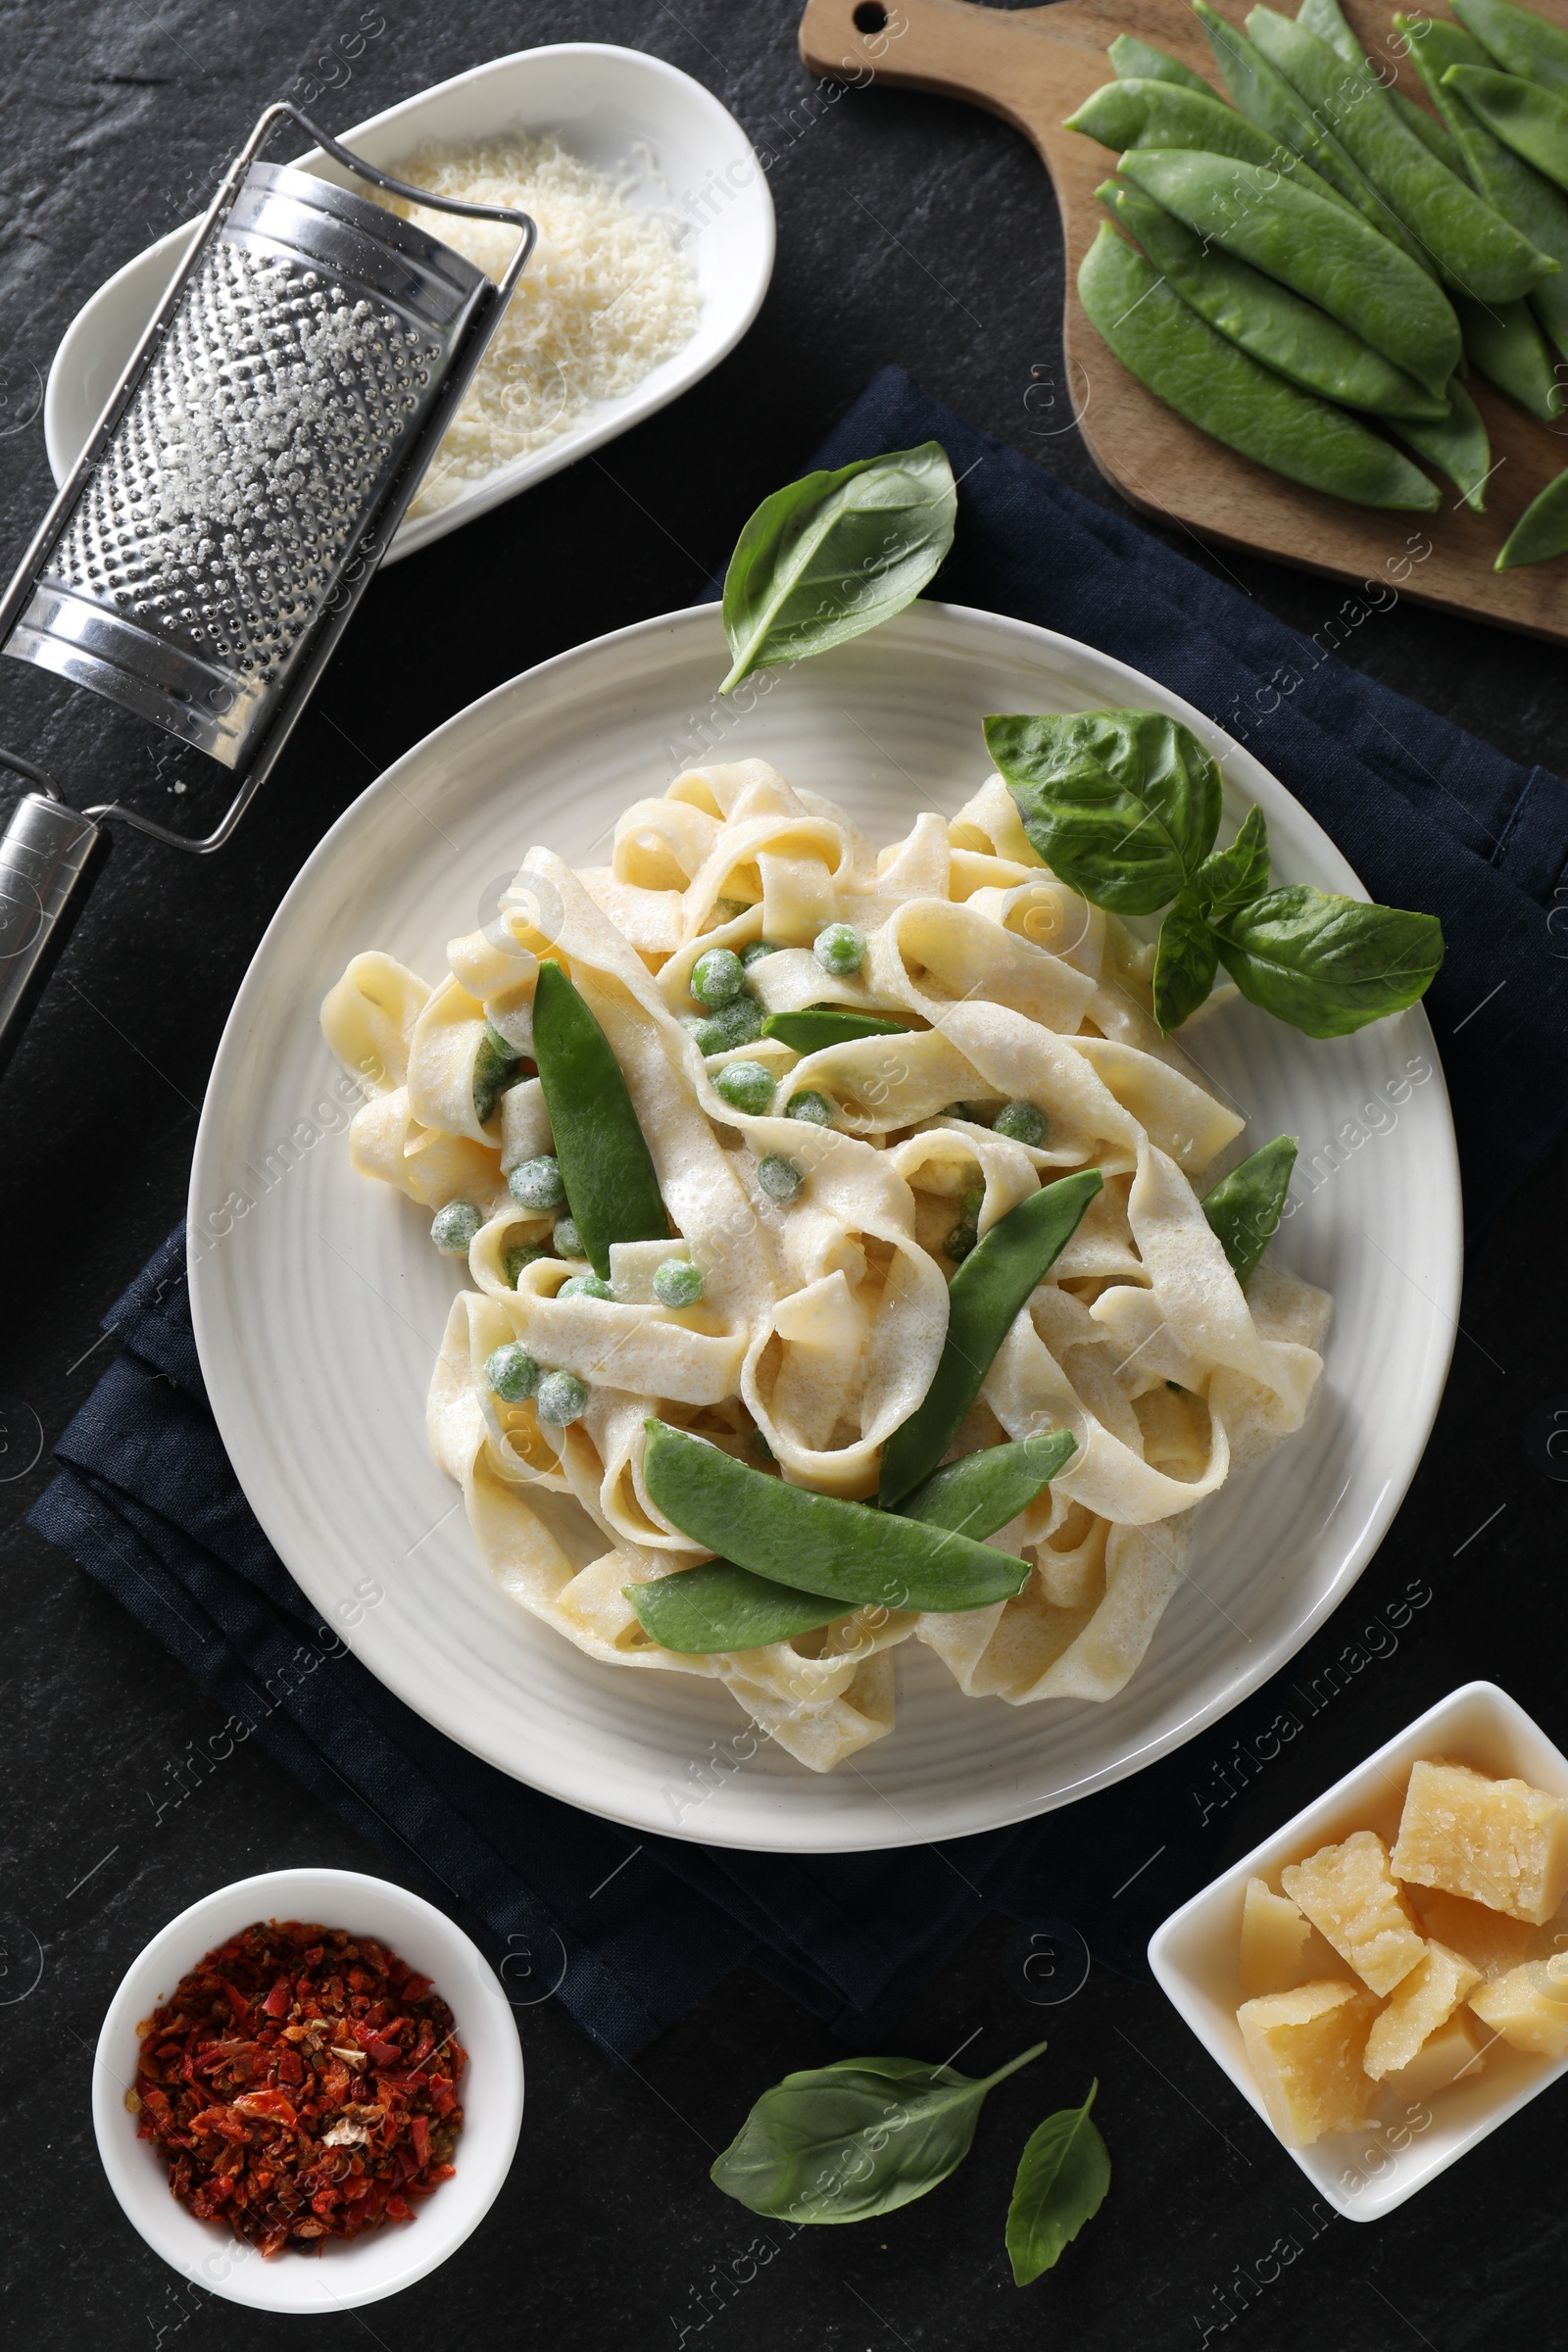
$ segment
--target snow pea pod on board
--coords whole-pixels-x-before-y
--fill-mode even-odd
[[[1494,568],[1499,571],[1554,559],[1568,553],[1568,468],[1544,489],[1516,523],[1496,560]]]
[[[1209,97],[1213,95],[1210,85],[1200,76],[1168,53],[1126,33],[1117,35],[1108,45],[1107,55],[1118,79],[1152,79],[1186,88]]]
[[[858,1609],[868,1606],[947,1611],[982,1606],[1016,1594],[1031,1573],[1026,1563],[956,1532],[802,1488],[749,1467],[706,1441],[650,1419],[642,1471],[649,1499],[683,1534],[755,1574]]]
[[[1528,302],[1482,304],[1455,293],[1453,301],[1461,322],[1466,354],[1484,376],[1543,421],[1551,422],[1563,408],[1563,393],[1545,335]]]
[[[546,960],[540,966],[533,1010],[534,1054],[570,1210],[595,1272],[608,1280],[612,1243],[665,1239],[670,1230],[653,1162],[618,1064],[597,1017],[558,963]]]
[[[1323,41],[1269,7],[1256,6],[1248,14],[1247,29],[1261,53],[1293,85],[1320,122],[1327,122],[1352,159],[1437,263],[1446,279],[1479,299],[1495,302],[1517,299],[1555,266],[1467,184],[1446,169],[1401,122],[1364,61],[1352,70]]]
[[[1461,356],[1460,328],[1448,298],[1405,255],[1361,220],[1248,164],[1191,152],[1138,149],[1122,157],[1123,173],[1201,238],[1211,239],[1319,306],[1440,398]]]
[[[1432,394],[1323,311],[1217,246],[1209,248],[1152,199],[1124,181],[1110,180],[1096,190],[1100,199],[1138,242],[1176,292],[1208,323],[1241,348],[1301,388],[1349,407],[1396,416],[1437,419],[1447,416],[1446,399]]]
[[[1455,12],[1474,36],[1506,71],[1532,80],[1568,91],[1568,35],[1532,11],[1512,4],[1512,0],[1455,0]]]
[[[1235,158],[1289,176],[1325,200],[1348,205],[1348,201],[1296,153],[1208,91],[1202,94],[1162,82],[1130,79],[1108,83],[1092,93],[1064,124],[1120,153],[1137,146],[1176,149],[1188,148]]]
[[[1089,1202],[1103,1187],[1100,1171],[1089,1169],[1040,1189],[993,1225],[959,1265],[949,1287],[949,1327],[944,1348],[923,1400],[884,1445],[879,1498],[889,1512],[936,1470],[974,1399],[1013,1321],[1075,1230]]]
[[[1260,465],[1309,488],[1371,507],[1430,513],[1441,503],[1437,486],[1358,418],[1297,388],[1242,351],[1197,316],[1152,265],[1107,225],[1102,226],[1079,270],[1078,294],[1092,324],[1130,372],[1191,422]]]
[[[1484,487],[1493,470],[1487,428],[1464,385],[1455,377],[1447,387],[1451,414],[1439,421],[1391,416],[1388,420],[1391,429],[1447,476],[1463,494],[1464,503],[1477,513],[1485,513]]]
[[[1452,65],[1489,66],[1488,54],[1465,28],[1447,22],[1396,14],[1393,22],[1407,42],[1409,55],[1429,94],[1452,133],[1466,172],[1479,192],[1544,252],[1559,262],[1559,274],[1543,278],[1531,292],[1531,304],[1559,349],[1568,352],[1568,195],[1494,135],[1443,76]]]
[[[1267,62],[1248,35],[1228,23],[1204,0],[1192,0],[1238,111],[1301,156],[1348,203],[1419,265],[1435,273],[1435,267],[1397,216],[1360,171],[1337,137],[1319,122],[1286,78]]]
[[[1400,119],[1421,140],[1435,157],[1454,175],[1463,178],[1468,176],[1464,158],[1457,140],[1447,126],[1402,90],[1392,88],[1387,93]]]
[[[1444,74],[1444,85],[1455,90],[1489,130],[1559,187],[1568,188],[1568,96],[1525,82],[1509,73],[1456,65]]]

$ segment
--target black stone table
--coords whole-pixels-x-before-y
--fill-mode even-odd
[[[740,1973],[626,2072],[610,2067],[548,2003],[521,2013],[529,2101],[514,2174],[479,2233],[431,2278],[364,2314],[293,2324],[249,2314],[184,2285],[132,2233],[100,2174],[88,2113],[91,2051],[108,1994],[145,1938],[201,1891],[271,1864],[388,1869],[252,1744],[199,1782],[181,1768],[218,1716],[148,1637],[22,1521],[48,1469],[16,1441],[2,1462],[6,1909],[42,1943],[38,1985],[13,1940],[0,1974],[0,2062],[6,2086],[6,2338],[29,2351],[313,2344],[420,2352],[433,2343],[819,2352],[1056,2344],[1150,2352],[1230,2337],[1279,2352],[1562,2343],[1564,2096],[1551,2093],[1389,2220],[1362,2228],[1312,2207],[1302,2179],[1157,1993],[1094,1969],[1076,1999],[1043,2010],[1023,1930],[983,1928],[908,2017],[900,2046],[937,2057],[981,2028],[999,2056],[1048,2032],[1048,2058],[992,2104],[970,2162],[931,2199],[878,2224],[799,2233],[758,2267],[751,2217],[710,2188],[706,2169],[757,2089],[842,2049],[777,1992]],[[866,87],[826,106],[799,63],[789,0],[274,1],[12,0],[3,15],[8,98],[0,156],[0,537],[8,569],[47,499],[40,381],[67,321],[100,280],[198,206],[267,98],[293,93],[337,128],[492,55],[554,39],[604,38],[664,56],[717,92],[769,157],[780,251],[768,303],[743,346],[694,393],[627,437],[378,580],[265,799],[220,858],[188,861],[123,833],[0,1098],[3,1369],[11,1429],[55,1438],[108,1358],[98,1317],[181,1211],[200,1100],[223,1019],[265,923],[317,838],[373,776],[431,726],[517,670],[600,632],[690,601],[760,496],[787,477],[879,365],[896,361],[978,423],[1107,504],[1061,398],[1059,230],[1041,166],[1004,125],[953,104]],[[1395,1530],[1341,1617],[1358,1663],[1308,1744],[1287,1749],[1233,1801],[1226,1854],[1238,1854],[1446,1690],[1487,1673],[1564,1740],[1564,1486],[1541,1449],[1541,1407],[1567,1399],[1563,1155],[1518,1196],[1472,1259],[1452,1374],[1436,1435]],[[1362,617],[1334,583],[1227,556],[1224,567],[1273,612],[1528,763],[1568,761],[1568,671],[1555,651],[1400,604]],[[0,734],[96,800],[122,794],[186,823],[218,805],[217,771],[85,698],[0,663]],[[1001,2241],[1012,2158],[1028,2128],[1097,2077],[1115,2180],[1103,2212],[1052,2277],[1020,2294]],[[1437,1595],[1396,1634],[1383,1612],[1414,1581]]]

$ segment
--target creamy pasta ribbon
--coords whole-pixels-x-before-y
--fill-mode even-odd
[[[448,945],[448,971],[433,989],[382,953],[359,955],[324,1003],[323,1031],[367,1096],[350,1137],[353,1164],[428,1208],[468,1200],[482,1214],[430,1386],[427,1430],[437,1461],[460,1486],[482,1559],[505,1591],[597,1661],[716,1679],[776,1743],[809,1769],[827,1771],[895,1726],[895,1647],[912,1636],[930,1647],[970,1696],[1106,1700],[1126,1686],[1185,1570],[1198,1507],[1234,1470],[1302,1425],[1320,1381],[1330,1299],[1267,1259],[1244,1295],[1200,1208],[1200,1194],[1234,1158],[1242,1126],[1152,1016],[1149,949],[1044,867],[1000,778],[991,777],[951,821],[923,812],[904,840],[878,851],[841,809],[754,760],[689,770],[621,816],[610,866],[574,870],[547,848],[530,851],[491,925]],[[953,1454],[1060,1426],[1078,1448],[1037,1503],[990,1540],[1034,1571],[1016,1599],[957,1614],[860,1611],[820,1632],[737,1655],[676,1655],[647,1637],[622,1588],[683,1571],[710,1556],[661,1516],[642,1482],[645,1423],[655,1415],[820,1493],[860,1499],[876,1494],[881,1445],[923,1399],[946,1342],[950,1241],[965,1200],[980,1235],[1044,1184],[1092,1165],[1105,1185],[999,1348]],[[528,1055],[539,961],[558,960],[600,1021],[624,1075],[671,1219],[671,1239],[613,1247],[611,1299],[562,1294],[570,1267],[547,1250],[556,1212],[518,1206],[506,1175],[553,1147],[541,1085],[525,1074],[491,1104],[474,1083],[497,1030],[515,1055]],[[831,1004],[899,1021],[901,1030],[801,1055],[774,1038],[705,1057],[693,1034],[692,969],[710,948],[768,945],[746,975],[764,1014]],[[492,1392],[483,1366],[507,1341],[587,1384],[587,1409],[564,1431]],[[766,1115],[737,1110],[712,1082],[736,1058],[763,1061],[778,1085]],[[868,949],[853,976],[829,975],[811,950],[828,923],[856,925]],[[700,1304],[672,1310],[656,1298],[653,1269],[684,1254],[705,1277]],[[797,1200],[780,1206],[758,1179],[767,1154],[788,1156],[806,1179]],[[1032,1104],[1046,1120],[1038,1147],[992,1125],[1007,1102]],[[828,1099],[831,1127],[784,1115],[803,1091]]]

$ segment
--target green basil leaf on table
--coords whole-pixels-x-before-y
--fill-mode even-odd
[[[1024,2286],[1054,2266],[1063,2250],[1098,2212],[1110,2185],[1110,2162],[1104,2141],[1089,2114],[1098,2090],[1098,2078],[1081,2109],[1066,2109],[1048,2118],[1032,2134],[1020,2158],[1007,2219],[1005,2240],[1015,2284]]]
[[[789,2075],[758,2100],[732,2144],[715,2160],[710,2176],[719,2189],[762,2217],[804,2224],[848,2224],[898,2209],[939,2185],[968,2154],[983,2102],[992,2088],[1043,2053],[1043,2041],[986,2078],[968,2079],[951,2067],[899,2058],[854,2058]]]
[[[989,715],[983,722],[988,750],[1019,808],[1027,836],[1054,872],[1092,902],[1123,914],[1149,914],[1175,898],[1213,846],[1221,811],[1221,780],[1215,763],[1186,725],[1157,713],[1114,710],[1065,715]]]
[[[1207,998],[1216,976],[1219,947],[1205,915],[1201,892],[1195,882],[1182,892],[1166,913],[1158,937],[1152,980],[1152,1010],[1162,1032],[1167,1035],[1180,1027]]]
[[[540,966],[533,1010],[534,1054],[570,1211],[595,1273],[608,1280],[612,1243],[666,1239],[670,1230],[652,1157],[614,1054],[592,1009],[559,964],[546,959]]]
[[[1266,826],[1261,808],[1255,805],[1249,812],[1235,840],[1227,849],[1210,854],[1194,879],[1209,922],[1216,922],[1263,894],[1268,889],[1270,864]]]
[[[884,1444],[879,1498],[889,1518],[906,1495],[931,1476],[951,1445],[1015,1317],[1073,1234],[1090,1200],[1102,1189],[1101,1172],[1090,1168],[1040,1189],[992,1226],[958,1266],[949,1286],[949,1326],[943,1351],[923,1400]],[[965,1541],[950,1534],[949,1544]]]
[[[1244,1291],[1270,1239],[1278,1228],[1298,1148],[1297,1138],[1282,1135],[1259,1148],[1214,1186],[1201,1201],[1203,1212]]]
[[[756,667],[796,662],[852,639],[899,613],[925,588],[951,548],[956,514],[956,492],[946,452],[934,441],[803,477],[765,498],[742,530],[726,574],[721,614],[733,663],[719,690],[727,694]]]
[[[1344,1036],[1417,1002],[1444,961],[1443,933],[1436,916],[1367,904],[1299,884],[1271,891],[1214,924],[1220,958],[1244,996],[1263,1009],[1317,1039]]]

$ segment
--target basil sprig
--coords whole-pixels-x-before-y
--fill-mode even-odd
[[[813,472],[768,496],[745,525],[726,573],[721,614],[733,663],[719,690],[727,694],[755,668],[793,662],[852,639],[889,619],[914,600],[931,579],[951,548],[956,515],[956,491],[946,451],[933,440],[910,450],[887,453],[830,471]]]
[[[1110,2185],[1110,2160],[1103,2139],[1089,2114],[1099,2087],[1097,2079],[1081,2108],[1062,2110],[1044,2121],[1026,2143],[1019,2163],[1006,2224],[1005,2242],[1015,2283],[1022,2287],[1054,2266],[1063,2250],[1098,2211]]]
[[[1265,821],[1255,806],[1228,849],[1214,851],[1221,812],[1221,779],[1212,760],[1183,723],[1147,712],[1108,710],[1065,715],[992,715],[984,723],[987,746],[1019,809],[1028,839],[1056,875],[1090,902],[1126,916],[1167,909],[1156,946],[1152,990],[1154,1015],[1166,1035],[1180,1026],[1206,999],[1221,964],[1248,1000],[1313,1038],[1341,1037],[1416,1003],[1435,977],[1445,956],[1441,925],[1434,915],[1371,905],[1298,884],[1271,890]]]
[[[889,2212],[929,2192],[954,2171],[970,2149],[983,2101],[993,2087],[1042,2054],[1044,2041],[983,2079],[968,2079],[950,2066],[895,2057],[857,2057],[790,2075],[759,2098],[733,2143],[714,2161],[710,2176],[716,2186],[760,2216],[805,2224],[846,2224]]]

